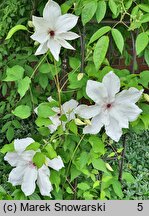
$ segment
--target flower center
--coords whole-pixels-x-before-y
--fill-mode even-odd
[[[111,108],[112,105],[110,103],[106,105],[107,109]]]
[[[35,168],[37,166],[31,161],[29,161],[29,167],[31,168]]]
[[[55,32],[52,30],[50,31],[49,32],[50,36],[53,37],[55,36]]]

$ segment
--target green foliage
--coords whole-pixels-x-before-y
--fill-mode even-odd
[[[56,132],[51,133],[48,127],[52,125],[51,117],[54,117],[56,113],[54,109],[64,102],[73,98],[78,100],[80,103],[88,98],[86,94],[86,83],[90,79],[101,81],[105,74],[112,70],[120,77],[122,89],[127,89],[133,86],[139,89],[145,88],[145,94],[148,90],[149,80],[149,74],[148,70],[140,71],[140,74],[133,74],[125,69],[122,70],[113,68],[114,56],[124,59],[128,65],[131,59],[129,52],[130,40],[134,45],[133,50],[140,58],[144,57],[147,64],[149,64],[149,59],[148,38],[149,34],[147,24],[149,20],[148,15],[149,11],[148,2],[134,1],[128,0],[124,1],[108,0],[110,1],[100,0],[88,1],[84,0],[74,1],[60,1],[62,13],[73,13],[79,16],[79,21],[74,31],[80,34],[81,38],[72,43],[76,50],[72,51],[61,49],[60,62],[54,63],[50,52],[42,57],[34,55],[36,47],[36,43],[31,40],[30,36],[34,30],[28,23],[32,15],[38,15],[42,16],[42,10],[47,1],[33,1],[28,4],[26,0],[10,0],[6,1],[2,0],[0,12],[2,18],[0,26],[0,37],[1,41],[0,50],[0,67],[2,72],[0,75],[1,102],[0,100],[0,141],[1,149],[0,160],[1,164],[0,169],[0,199],[14,199],[19,200],[23,199],[38,200],[48,198],[41,196],[38,189],[30,197],[25,197],[19,186],[13,187],[7,181],[11,168],[3,159],[4,154],[8,152],[14,151],[14,145],[12,141],[17,138],[29,137],[33,137],[35,142],[28,146],[26,150],[41,151],[36,153],[33,160],[34,164],[39,168],[46,163],[45,157],[52,159],[60,155],[65,163],[65,168],[57,172],[51,169],[50,180],[53,186],[52,199],[148,199],[148,148],[147,144],[148,140],[148,134],[142,131],[149,129],[148,95],[142,97],[139,102],[139,106],[143,111],[138,119],[130,124],[130,131],[126,130],[123,132],[129,135],[122,178],[122,185],[118,179],[119,170],[118,165],[121,160],[123,148],[121,141],[117,144],[110,142],[102,130],[99,135],[88,135],[82,136],[82,130],[81,126],[76,124],[76,119],[68,122],[66,115],[62,115],[60,119],[65,125],[66,131],[61,124]],[[51,102],[46,102],[50,95],[56,100]],[[38,116],[33,112],[37,107]],[[133,56],[133,61],[136,62],[136,56]],[[85,126],[88,122],[82,121]],[[135,36],[132,41],[132,34]],[[106,20],[110,20],[109,24]]]
[[[6,36],[6,40],[10,39],[13,35],[14,33],[18,31],[23,30],[27,31],[27,28],[25,26],[21,25],[17,25],[12,28],[11,29],[8,33],[7,38]]]
[[[12,111],[13,114],[18,117],[22,119],[24,119],[28,118],[31,114],[31,110],[29,106],[25,105],[21,105],[17,107],[16,107],[14,111]]]
[[[112,31],[111,29],[112,35],[116,45],[122,55],[122,53],[124,45],[124,40],[122,35],[120,31],[116,29],[112,29]]]
[[[145,49],[149,42],[148,34],[144,32],[140,33],[137,37],[136,42],[136,48],[137,54],[139,54]]]
[[[96,69],[98,70],[103,62],[105,58],[109,44],[109,37],[107,36],[102,36],[98,41],[95,47],[94,53],[93,55],[93,59]]]
[[[41,168],[45,162],[45,158],[44,154],[40,152],[36,152],[36,153],[33,158],[33,163],[39,168]]]

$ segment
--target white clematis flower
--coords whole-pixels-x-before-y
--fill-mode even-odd
[[[86,105],[81,105],[76,109],[76,113],[81,117],[87,119],[91,119],[91,125],[84,127],[83,132],[85,134],[97,134],[103,126],[105,126],[106,134],[112,139],[118,142],[122,134],[122,128],[129,128],[129,121],[131,122],[137,119],[137,118],[142,111],[139,107],[135,105],[141,96],[144,90],[139,90],[133,87],[132,87],[127,90],[123,90],[122,92],[118,93],[120,89],[120,79],[112,71],[107,74],[103,77],[102,83],[90,80],[88,80],[86,90],[87,95],[95,102],[95,105],[88,106]]]
[[[58,171],[64,166],[63,162],[60,156],[51,160],[48,158],[46,158],[45,165],[38,169],[32,162],[33,158],[36,153],[36,151],[30,150],[25,150],[27,146],[28,146],[35,141],[31,138],[28,138],[24,139],[20,139],[14,140],[14,144],[15,152],[8,152],[4,158],[5,160],[9,162],[10,165],[16,167],[10,172],[8,181],[14,186],[21,185],[21,188],[25,195],[28,196],[35,192],[36,185],[36,181],[39,188],[40,192],[43,196],[51,196],[50,193],[53,189],[49,178],[50,176],[50,171],[48,167],[48,166]]]
[[[58,62],[59,58],[59,57],[61,46],[67,49],[75,49],[65,40],[73,40],[79,37],[79,35],[68,30],[72,29],[77,23],[78,19],[78,17],[77,16],[70,14],[68,14],[62,15],[60,6],[55,2],[51,0],[49,0],[46,5],[43,11],[43,17],[39,17],[33,16],[33,24],[35,27],[35,33],[30,37],[34,40],[37,41],[41,44],[40,45],[35,54],[36,55],[45,54],[49,48],[51,52],[54,57]]]
[[[51,133],[55,132],[59,125],[60,127],[61,123],[63,127],[63,130],[65,130],[65,127],[66,123],[67,123],[72,120],[75,119],[75,111],[78,105],[78,102],[76,100],[72,99],[64,103],[61,107],[61,112],[59,107],[53,107],[52,109],[56,114],[54,116],[50,116],[49,118],[52,122],[52,124],[47,127],[49,128]],[[65,122],[61,122],[60,117],[63,115],[65,115],[67,119]],[[49,102],[53,101],[53,99],[54,98],[50,97],[48,99]],[[38,113],[38,108],[38,107],[34,109],[36,110],[34,110],[37,115]]]

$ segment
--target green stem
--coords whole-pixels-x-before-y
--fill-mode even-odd
[[[69,172],[72,161],[81,143],[84,138],[85,134],[83,135],[82,136],[75,149],[70,160],[66,174],[66,179]]]
[[[42,63],[46,58],[49,53],[50,52],[47,52],[37,65],[34,70],[30,78],[31,79],[32,79],[36,72],[38,68],[39,68]]]

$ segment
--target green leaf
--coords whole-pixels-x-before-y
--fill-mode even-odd
[[[39,68],[39,72],[44,74],[49,73],[51,72],[50,67],[48,63],[46,63],[42,64]]]
[[[20,94],[21,98],[23,97],[28,90],[30,86],[31,81],[29,77],[26,76],[26,77],[18,82],[18,93]]]
[[[51,160],[52,159],[57,157],[57,153],[56,152],[51,144],[48,144],[45,148],[46,152],[47,150],[48,156]]]
[[[72,131],[76,136],[78,134],[78,130],[77,126],[73,120],[68,124],[69,126],[70,131]]]
[[[14,200],[27,200],[27,198],[24,193],[23,193],[21,189],[16,189],[12,194],[13,197],[14,195]]]
[[[47,75],[45,74],[43,74],[39,76],[39,83],[44,90],[45,90],[48,85],[49,80],[48,79]]]
[[[144,49],[145,49],[148,44],[149,40],[147,33],[143,32],[139,34],[136,39],[136,50],[138,56]]]
[[[149,70],[147,70],[140,73],[140,78],[139,83],[140,83],[146,88],[148,88],[149,82]]]
[[[14,138],[14,128],[13,127],[9,127],[6,133],[6,137],[9,142]]]
[[[20,129],[21,127],[21,125],[19,121],[17,120],[13,120],[12,123],[13,124],[15,128]]]
[[[77,169],[73,164],[70,171],[71,175],[71,182],[81,174],[81,171]]]
[[[105,149],[104,146],[105,148],[104,144],[100,138],[94,135],[92,135],[91,137],[90,135],[89,142],[92,146],[92,148],[95,153],[99,153],[104,154],[105,153]]]
[[[24,119],[28,118],[31,114],[31,108],[29,106],[25,105],[21,105],[17,107],[16,107],[14,111],[12,111],[13,114],[18,117],[22,119]]]
[[[0,194],[5,195],[7,194],[6,190],[0,185]]]
[[[36,142],[31,143],[29,146],[27,146],[26,150],[32,150],[37,151],[39,149],[40,145],[40,143]]]
[[[6,154],[7,152],[11,152],[15,151],[14,146],[14,142],[10,143],[12,144],[8,144],[4,145],[0,151],[2,154]]]
[[[105,162],[101,159],[100,158],[98,159],[94,158],[92,161],[93,167],[98,170],[102,171],[106,173],[108,173]]]
[[[107,36],[102,36],[98,41],[95,47],[95,49],[93,55],[93,59],[96,69],[98,70],[100,67],[105,58],[108,48],[109,44],[109,37]]]
[[[125,4],[125,8],[128,10],[131,6],[133,2],[132,0],[127,0],[127,2]]]
[[[52,121],[48,118],[38,117],[35,122],[38,127],[46,126],[44,127],[46,127],[52,124]]]
[[[49,136],[50,135],[50,131],[49,128],[45,127],[42,127],[37,129],[42,136]]]
[[[29,196],[29,200],[41,200],[40,196],[36,193],[33,193],[33,194]]]
[[[7,68],[6,75],[8,76],[3,80],[6,81],[14,81],[21,80],[23,78],[24,72],[24,68],[18,65],[16,65],[11,68]]]
[[[68,121],[67,120],[67,118],[65,114],[61,115],[61,117],[59,119],[64,122]]]
[[[77,188],[81,189],[81,190],[85,191],[91,188],[90,187],[88,184],[89,183],[81,182],[83,183],[79,183],[77,186]]]
[[[40,152],[36,152],[36,153],[33,158],[33,163],[39,168],[41,168],[45,162],[45,155],[44,154]]]
[[[118,197],[122,199],[124,195],[123,196],[122,187],[119,181],[115,180],[112,182],[113,189],[115,193]]]
[[[71,8],[72,4],[71,2],[64,2],[61,6],[61,8],[62,14],[66,14],[70,8]]]
[[[72,69],[76,69],[76,68],[80,67],[81,63],[80,59],[73,57],[69,57],[69,64]]]
[[[141,23],[145,23],[149,22],[149,15],[147,14],[141,16],[141,21],[140,19]]]
[[[114,39],[115,43],[121,54],[122,54],[124,46],[124,40],[122,35],[120,31],[116,29],[112,29],[111,31],[113,39]]]
[[[38,110],[38,116],[40,117],[47,118],[56,114],[52,109],[53,108],[51,108],[49,103],[43,103],[39,105]]]
[[[91,38],[89,42],[89,44],[93,43],[95,41],[105,34],[111,30],[111,27],[109,26],[105,26],[101,28],[94,33]]]
[[[114,0],[109,0],[109,5],[110,9],[115,16],[117,14],[117,10],[118,8]]]
[[[74,193],[70,187],[67,187],[66,190],[67,193],[70,194],[74,194]]]
[[[139,8],[148,13],[149,13],[149,5],[145,4],[139,4],[139,6],[138,4]]]
[[[10,39],[13,35],[15,33],[20,30],[24,30],[27,31],[28,29],[23,25],[17,25],[12,28],[10,30],[7,35],[6,40]]]
[[[148,66],[149,66],[149,49],[146,49],[144,55],[145,60]]]
[[[130,183],[134,183],[135,179],[130,173],[124,172],[123,171],[122,179],[125,180],[126,180],[126,182]]]
[[[52,185],[55,185],[57,193],[59,191],[60,179],[61,181],[59,174],[59,173],[54,170],[51,170],[50,177],[50,181]]]
[[[98,4],[96,14],[96,18],[98,23],[103,19],[106,13],[106,2],[102,0],[103,1],[99,1]]]
[[[143,122],[144,124],[145,130],[148,130],[149,126],[149,114],[142,114],[140,117],[140,118]]]
[[[82,11],[82,21],[83,25],[84,25],[90,21],[94,15],[96,11],[97,7],[97,2],[98,1],[94,0],[86,4],[85,5],[85,6]]]

